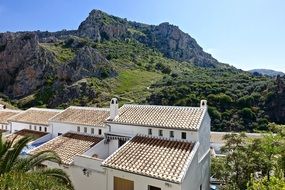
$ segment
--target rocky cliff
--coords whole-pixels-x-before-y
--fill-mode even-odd
[[[109,77],[116,76],[116,72],[105,57],[96,50],[94,43],[109,40],[119,40],[123,41],[130,40],[135,40],[147,46],[163,53],[166,57],[180,61],[187,61],[203,67],[216,67],[220,64],[209,54],[205,53],[195,40],[175,26],[165,23],[156,26],[132,22],[110,15],[98,10],[92,10],[86,20],[80,24],[78,30],[53,32],[39,32],[41,31],[30,32],[4,33],[0,34],[0,81],[0,91],[12,99],[16,99],[24,97],[40,89],[48,83],[59,84],[71,84],[81,79],[88,77]]]

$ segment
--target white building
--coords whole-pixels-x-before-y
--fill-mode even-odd
[[[21,112],[9,118],[8,121],[10,123],[11,127],[11,131],[12,133],[23,129],[27,129],[36,131],[45,132],[51,133],[52,129],[48,122],[49,120],[50,119],[61,112],[61,110],[48,109],[42,108],[31,108],[29,109]]]
[[[110,109],[108,108],[83,107],[78,107],[72,106],[65,110],[50,119],[49,118],[49,123],[52,127],[52,131],[50,132],[54,135],[52,136],[54,137],[58,136],[70,131],[86,133],[87,134],[95,135],[104,136],[104,133],[108,131],[107,125],[104,122],[109,118],[110,114]]]
[[[0,107],[0,128],[3,132],[4,131],[10,132],[11,130],[11,126],[9,122],[8,121],[9,118],[16,115],[17,114],[18,114],[22,111],[18,110],[3,109],[2,110],[0,105]]]
[[[61,166],[51,162],[43,163],[49,167],[55,167],[64,169],[69,175],[76,189],[93,190],[203,190],[209,190],[210,168],[210,118],[207,111],[206,101],[201,101],[200,107],[155,106],[149,105],[124,105],[119,110],[117,99],[111,99],[110,109],[89,108],[71,107],[59,114],[51,118],[49,122],[53,129],[50,133],[57,137],[46,143],[32,150],[31,154],[45,150],[53,150],[58,153],[64,163]]]

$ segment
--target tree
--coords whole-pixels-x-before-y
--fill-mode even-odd
[[[0,179],[1,189],[5,189],[8,187],[10,188],[12,184],[19,185],[30,184],[29,189],[48,189],[43,184],[53,184],[58,186],[52,189],[62,189],[64,188],[69,189],[73,189],[71,182],[69,178],[66,173],[61,170],[57,169],[47,169],[40,167],[42,162],[47,161],[52,161],[57,163],[61,162],[59,157],[55,153],[51,151],[43,151],[34,155],[26,157],[21,157],[20,155],[22,150],[33,137],[24,137],[20,139],[14,138],[13,140],[4,142],[2,138],[2,134],[0,134]],[[35,187],[42,187],[40,188],[33,188]],[[20,179],[26,179],[22,181]],[[36,180],[40,178],[42,180]]]
[[[223,146],[221,151],[227,154],[225,161],[226,167],[228,171],[229,175],[226,183],[229,189],[234,189],[236,190],[241,189],[245,189],[248,181],[249,181],[251,173],[247,170],[249,170],[248,163],[244,161],[248,160],[247,148],[246,139],[246,135],[243,133],[239,134],[228,134],[223,137],[226,141],[224,148]]]
[[[222,158],[214,158],[211,169],[212,169],[212,175],[223,182],[223,189],[228,189],[243,190],[249,187],[253,190],[263,190],[262,185],[271,184],[273,190],[276,185],[280,185],[279,180],[284,181],[285,157],[285,138],[280,134],[265,134],[262,138],[254,139],[247,139],[245,134],[241,133],[242,134],[231,134],[225,135],[224,139],[226,140],[225,146],[222,148],[222,152],[227,155]],[[255,179],[251,177],[255,175]],[[260,189],[256,188],[260,186]]]
[[[284,190],[285,188],[285,179],[280,178],[276,177],[273,176],[269,182],[268,182],[266,177],[261,179],[255,179],[253,177],[248,185],[248,190]]]

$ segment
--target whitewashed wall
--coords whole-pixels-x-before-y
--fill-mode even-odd
[[[163,130],[163,137],[168,138],[170,138],[170,131],[174,131],[174,138],[172,139],[176,139],[181,140],[181,134],[182,132],[186,132],[186,140],[194,142],[198,140],[198,135],[196,131],[191,131],[171,129],[160,128],[148,127],[138,126],[130,125],[112,124],[108,124],[111,126],[110,130],[112,133],[116,133],[121,134],[132,137],[138,134],[147,135],[148,135],[148,129],[152,128],[152,136],[154,136],[158,137],[159,135],[159,130]]]
[[[200,175],[202,175],[200,169],[202,168],[199,166],[198,159],[198,155],[199,144],[198,143],[194,146],[198,146],[198,147],[194,147],[193,149],[193,151],[195,151],[194,149],[197,148],[195,152],[192,152],[194,155],[186,173],[182,183],[182,190],[200,190],[200,186],[202,183],[202,179],[201,181],[202,176]]]
[[[84,175],[83,171],[84,167],[82,167],[74,165],[67,166],[61,165],[51,162],[45,162],[44,164],[48,166],[50,168],[57,168],[61,169],[66,172],[69,176],[72,182],[75,189],[76,190],[106,190],[106,186],[107,182],[106,181],[106,175],[105,171],[101,168],[104,172],[99,171],[90,169],[88,171],[88,176]]]
[[[161,190],[181,190],[181,186],[180,184],[172,183],[157,179],[143,176],[130,173],[112,169],[106,168],[107,170],[107,190],[114,190],[114,177],[117,177],[129,180],[134,181],[134,190],[146,190],[148,189],[148,185],[150,185],[161,188]],[[192,190],[196,190],[198,189],[194,189]]]
[[[108,131],[108,127],[99,127],[83,125],[70,124],[66,123],[54,122],[50,122],[50,125],[52,129],[51,132],[53,134],[53,138],[54,137],[58,136],[59,133],[62,134],[66,133],[70,131],[78,132],[77,131],[77,127],[80,127],[80,133],[84,133],[84,127],[88,128],[87,129],[87,134],[91,134],[91,128],[94,128],[94,134],[92,135],[99,135],[99,129],[101,129],[102,133],[100,136],[104,137],[104,133]]]
[[[13,133],[17,131],[19,131],[25,129],[32,129],[30,130],[45,132],[45,128],[47,128],[47,132],[49,132],[49,126],[45,125],[31,124],[27,123],[15,122],[11,122],[11,132]]]
[[[210,122],[211,122],[210,118],[208,114],[205,114],[205,116],[199,129],[198,138],[199,144],[200,142],[199,154],[198,152],[199,158],[200,161],[209,151],[210,149],[210,127],[211,129]]]
[[[12,124],[11,128],[11,132],[13,133],[17,131],[19,131],[25,129],[29,129],[29,124],[23,123],[13,122],[10,124]]]

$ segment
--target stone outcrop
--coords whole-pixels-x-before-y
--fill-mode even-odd
[[[202,67],[218,67],[219,63],[209,54],[205,53],[203,50],[191,36],[183,32],[176,26],[171,25],[167,23],[163,23],[157,26],[133,22],[118,17],[112,16],[98,10],[92,10],[86,20],[80,24],[77,30],[64,30],[56,32],[38,31],[30,32],[0,33],[0,93],[12,99],[19,99],[42,91],[47,85],[49,89],[57,90],[60,85],[73,92],[71,85],[82,79],[90,77],[104,78],[109,77],[113,77],[117,75],[116,71],[106,58],[97,51],[95,43],[108,40],[119,40],[124,41],[133,40],[144,44],[163,53],[166,57],[181,61],[188,61]],[[68,52],[75,55],[70,56]],[[66,53],[67,51],[67,55],[60,55]]]

